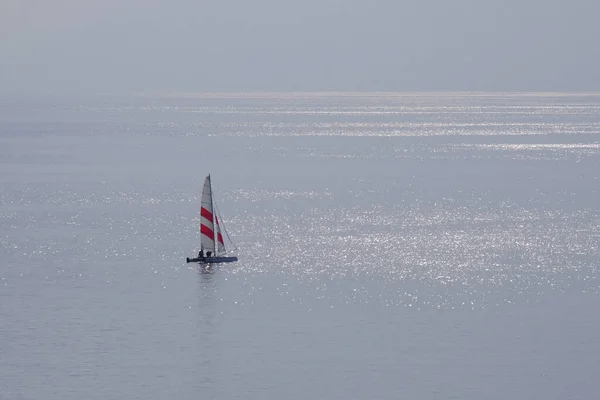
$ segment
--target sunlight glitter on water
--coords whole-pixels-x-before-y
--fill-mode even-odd
[[[243,242],[244,247],[258,249],[255,253],[244,254],[245,260],[241,267],[265,273],[304,277],[309,280],[325,276],[333,280],[345,277],[371,277],[389,282],[418,281],[425,285],[459,285],[464,290],[491,290],[495,287],[510,285],[516,291],[535,290],[546,284],[560,286],[561,276],[595,277],[597,266],[589,261],[599,250],[597,245],[600,235],[594,231],[600,224],[600,217],[595,210],[570,213],[525,210],[513,205],[499,211],[483,207],[454,209],[442,203],[435,208],[377,208],[371,211],[356,209],[311,210],[308,214],[258,218],[239,218],[232,222],[245,228],[236,232],[241,236],[246,236],[245,230],[252,232],[256,241]],[[596,288],[598,283],[594,278],[588,288]],[[584,231],[578,227],[583,223],[590,227]]]
[[[599,217],[595,205],[599,147],[597,142],[599,106],[597,97],[518,95],[286,95],[201,97],[203,101],[187,96],[128,104],[78,107],[70,125],[44,113],[25,136],[0,148],[6,171],[0,191],[6,234],[0,245],[13,258],[33,255],[38,261],[51,254],[55,264],[133,262],[137,271],[164,274],[181,269],[183,259],[198,250],[198,180],[200,164],[218,165],[223,191],[218,191],[226,223],[239,248],[240,262],[222,272],[248,278],[255,274],[316,284],[321,295],[335,297],[333,288],[357,281],[356,299],[376,298],[379,290],[389,303],[415,281],[420,285],[419,302],[448,303],[461,292],[466,299],[479,293],[533,291],[577,283],[595,290]],[[79,121],[97,121],[99,115],[106,117],[100,123],[88,122],[83,132]],[[71,233],[62,238],[55,234],[59,226]],[[99,273],[110,272],[111,264],[96,268]],[[59,269],[75,274],[79,266]]]

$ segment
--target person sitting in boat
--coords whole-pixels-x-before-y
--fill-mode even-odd
[[[199,255],[198,253],[198,258],[203,259],[204,259],[204,255],[203,250],[200,250]]]
[[[205,256],[210,257],[211,257],[212,252],[211,251],[207,251],[207,255]]]

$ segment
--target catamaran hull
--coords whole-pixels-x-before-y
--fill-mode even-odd
[[[234,256],[229,256],[231,257],[215,257],[193,258],[186,258],[186,262],[188,263],[192,262],[196,262],[200,264],[209,264],[228,263],[238,261],[238,258]]]

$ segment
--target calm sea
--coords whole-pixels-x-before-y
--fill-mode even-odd
[[[540,94],[243,94],[160,95],[80,98],[0,96],[0,400],[61,399],[592,399],[600,392],[600,94]],[[211,173],[217,205],[240,262],[205,270],[184,261],[199,251],[199,203],[204,176]]]

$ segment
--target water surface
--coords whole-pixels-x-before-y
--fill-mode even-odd
[[[600,96],[593,94],[368,94],[287,94],[267,93],[99,97],[78,99],[1,97],[0,106],[0,399],[234,398],[411,398],[420,399],[591,398],[600,388],[595,375],[599,368],[598,267],[600,235]],[[205,272],[184,259],[197,253],[200,191],[205,174],[212,173],[217,204],[241,261]]]

